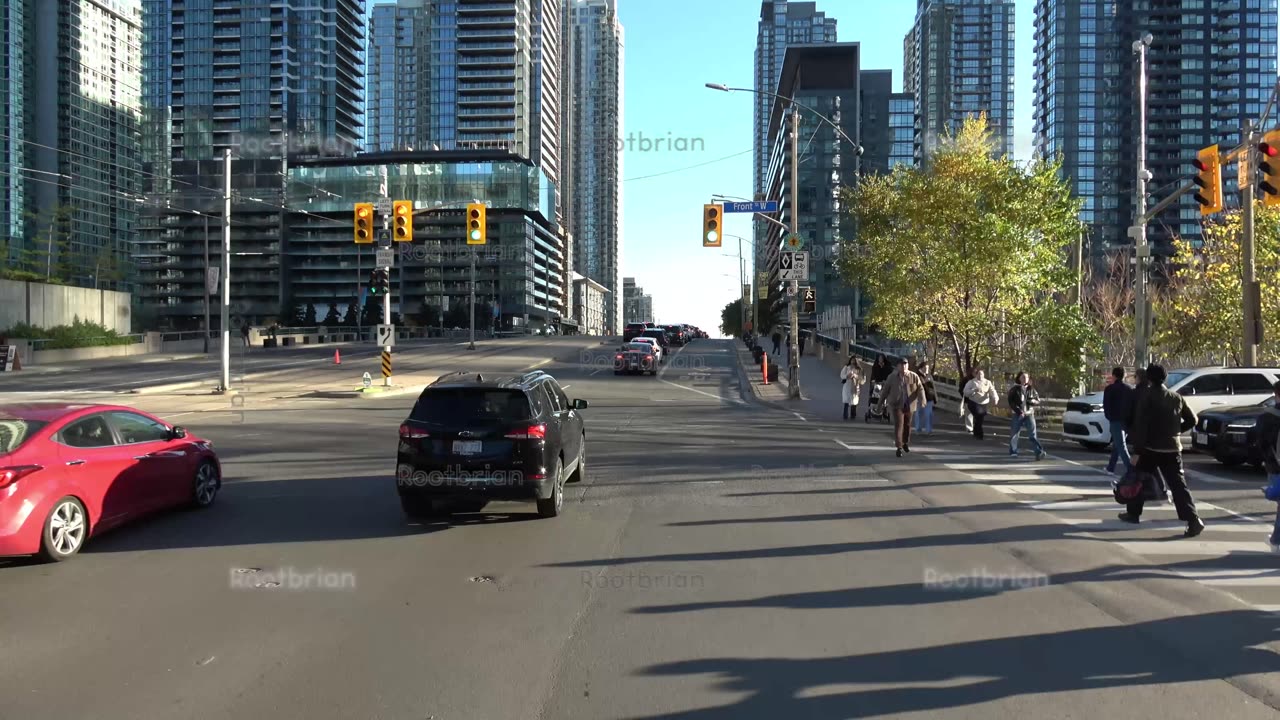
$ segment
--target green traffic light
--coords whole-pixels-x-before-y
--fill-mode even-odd
[[[481,232],[477,229],[471,232],[471,238],[474,240],[479,240],[481,237]]]

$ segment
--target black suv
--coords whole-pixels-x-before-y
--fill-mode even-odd
[[[555,379],[545,372],[537,371],[520,376],[484,376],[478,373],[458,372],[443,376],[423,390],[406,421],[400,426],[397,459],[397,484],[402,507],[411,518],[426,517],[441,508],[436,501],[460,501],[478,511],[490,500],[534,501],[541,517],[555,517],[562,513],[565,482],[582,482],[586,472],[586,443],[583,419],[578,411],[588,407],[586,400],[569,400]]]
[[[649,328],[648,323],[642,322],[635,322],[626,324],[624,330],[623,341],[628,342],[644,333]]]

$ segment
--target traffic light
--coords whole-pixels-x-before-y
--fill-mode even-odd
[[[1201,189],[1196,193],[1195,198],[1200,205],[1201,215],[1209,215],[1223,210],[1223,198],[1221,168],[1218,144],[1198,151],[1197,159],[1192,163],[1198,172],[1194,182]]]
[[[368,281],[369,294],[372,296],[378,296],[380,291],[380,283],[379,279],[380,271],[376,269],[370,271],[369,282]]]
[[[402,200],[393,202],[393,240],[400,242],[410,242],[413,238],[413,201]]]
[[[355,243],[369,244],[374,242],[373,228],[374,204],[370,203],[357,203],[354,207],[354,233]]]
[[[372,296],[379,297],[389,294],[390,290],[389,273],[387,269],[376,269],[371,272],[369,284],[369,291]]]
[[[705,204],[704,209],[703,247],[721,247],[722,241],[722,207],[717,204]]]
[[[467,217],[467,245],[485,245],[487,241],[486,206],[479,203],[468,204]]]
[[[1259,153],[1259,167],[1262,177],[1259,188],[1262,192],[1262,200],[1265,206],[1270,206],[1280,204],[1280,156],[1280,130],[1274,130],[1264,135],[1263,140],[1258,147]]]

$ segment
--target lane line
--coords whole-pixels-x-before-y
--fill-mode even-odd
[[[1041,485],[1033,484],[993,484],[988,487],[1008,495],[1058,495],[1113,496],[1113,491],[1108,488],[1085,487],[1075,488],[1060,485],[1046,484]]]
[[[1212,556],[1219,557],[1232,553],[1255,553],[1261,555],[1272,555],[1266,542],[1259,540],[1254,542],[1204,541],[1197,538],[1172,541],[1115,541],[1118,545],[1125,549],[1140,555],[1149,556]]]
[[[884,446],[885,445],[851,445],[843,441],[833,437],[833,441],[848,450],[866,450],[887,452],[896,450],[896,448]]]
[[[802,415],[798,412],[793,412],[793,414],[798,418],[803,421],[808,422],[807,418]]]

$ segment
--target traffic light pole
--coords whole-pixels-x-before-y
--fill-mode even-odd
[[[475,350],[475,295],[476,273],[476,249],[473,245],[471,255],[470,300],[470,341],[468,346],[468,350]]]
[[[1138,118],[1139,137],[1137,149],[1137,161],[1135,195],[1135,225],[1130,228],[1130,235],[1135,244],[1135,367],[1144,368],[1149,364],[1149,340],[1150,328],[1147,286],[1148,261],[1150,254],[1146,229],[1146,202],[1148,175],[1146,164],[1146,149],[1147,67],[1146,55],[1149,44],[1145,38],[1134,43],[1133,48],[1138,55],[1139,69]]]
[[[227,148],[224,152],[224,181],[222,231],[223,229],[221,281],[222,286],[220,324],[221,322],[221,378],[218,390],[222,393],[230,392],[230,294],[231,290],[230,275],[231,235],[231,150]]]
[[[801,398],[799,371],[799,347],[798,304],[800,300],[798,293],[798,280],[793,276],[790,286],[790,294],[788,309],[790,327],[788,393],[788,398],[797,399]],[[797,108],[793,106],[791,110],[790,165],[790,183],[791,187],[790,216],[791,233],[798,234],[798,176],[799,154],[798,148],[799,116]]]
[[[1239,175],[1244,181],[1241,188],[1243,215],[1242,249],[1243,335],[1243,367],[1256,367],[1259,341],[1257,336],[1258,324],[1255,287],[1256,283],[1256,260],[1254,238],[1254,179],[1256,135],[1252,121],[1246,118],[1243,133],[1246,148],[1239,161],[1241,165]]]
[[[389,286],[390,266],[385,266],[381,268],[387,273],[388,281],[388,292],[385,292],[382,299],[383,309],[383,325],[391,325],[391,300]],[[391,245],[389,240],[391,229],[391,217],[390,213],[384,213],[384,233],[389,242],[384,249],[390,249]],[[384,387],[392,387],[392,379],[390,375],[386,375],[383,379],[383,383]],[[383,347],[383,351],[388,357],[392,351],[392,347],[388,345]],[[390,199],[384,191],[383,198]],[[382,247],[381,242],[378,247]]]

